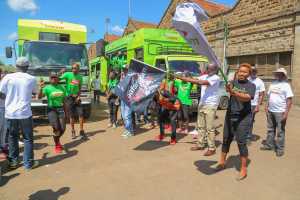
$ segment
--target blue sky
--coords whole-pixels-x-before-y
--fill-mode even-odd
[[[82,24],[86,25],[89,31],[88,36],[88,41],[93,42],[102,37],[105,30],[104,22],[106,17],[110,17],[110,33],[118,34],[126,26],[128,17],[128,0],[114,0],[109,1],[99,0],[0,0],[0,59],[6,63],[12,63],[11,59],[7,60],[4,56],[5,54],[4,50],[5,46],[11,46],[16,37],[17,25],[17,20],[20,18],[37,19],[47,19],[64,21]],[[171,0],[131,0],[131,18],[149,22],[158,23],[162,16],[170,1]],[[235,2],[235,0],[215,0],[215,2],[232,6]]]

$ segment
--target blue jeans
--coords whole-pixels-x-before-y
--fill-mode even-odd
[[[133,133],[132,115],[132,112],[129,106],[127,105],[122,101],[121,102],[121,113],[124,123],[125,129],[131,133]]]
[[[33,126],[32,117],[25,119],[7,119],[7,124],[9,139],[9,162],[13,163],[17,163],[18,162],[19,152],[19,143],[18,145],[19,140],[20,130],[22,131],[24,142],[24,151],[23,155],[24,167],[28,168],[32,167],[34,155],[33,150]]]

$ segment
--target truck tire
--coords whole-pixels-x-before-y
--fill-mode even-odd
[[[227,109],[229,102],[229,98],[225,96],[222,96],[220,99],[219,105],[219,109],[223,110]]]

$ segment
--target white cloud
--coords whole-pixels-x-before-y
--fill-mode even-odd
[[[7,0],[7,3],[12,10],[17,11],[28,11],[32,13],[33,15],[38,9],[38,7],[36,3],[35,4],[35,0]]]
[[[114,33],[121,34],[124,32],[124,28],[120,27],[122,26],[116,25],[112,27],[112,30]]]
[[[17,32],[14,32],[8,35],[8,40],[16,40],[18,37]]]

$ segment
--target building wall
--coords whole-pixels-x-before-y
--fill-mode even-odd
[[[300,37],[300,34],[295,34],[296,13],[299,0],[239,0],[232,9],[221,14],[213,16],[207,21],[201,24],[210,44],[221,61],[223,62],[224,52],[224,21],[228,25],[229,33],[226,48],[227,59],[230,69],[236,69],[241,62],[248,62],[258,67],[259,75],[267,81],[272,81],[272,71],[279,67],[285,67],[289,73],[289,77],[292,83],[296,98],[296,102],[300,104],[300,85],[296,83],[300,82],[300,77],[296,75],[300,72],[300,61],[295,62],[295,51],[297,38],[294,36]],[[170,28],[172,16],[175,11],[176,5],[182,0],[173,0],[158,26],[161,28]]]

